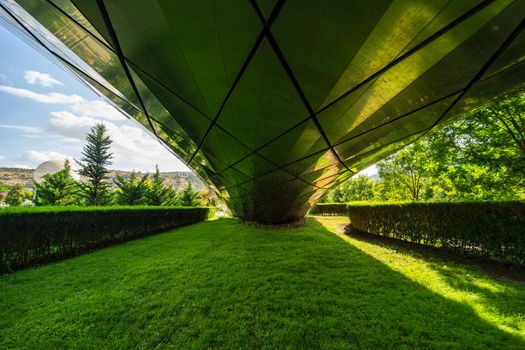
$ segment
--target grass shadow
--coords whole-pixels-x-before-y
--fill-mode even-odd
[[[424,285],[428,284],[443,294],[454,294],[454,299],[461,300],[486,318],[494,320],[501,328],[516,334],[521,334],[525,336],[525,277],[525,267],[516,265],[502,264],[485,259],[461,255],[450,251],[386,237],[359,232],[344,230],[345,234],[353,240],[349,242],[365,251],[373,251],[372,256],[393,266],[406,275],[411,277]],[[405,261],[393,265],[391,260],[393,256],[402,257]],[[421,276],[417,276],[413,268],[418,263]],[[370,249],[370,244],[377,248]]]
[[[437,247],[430,246],[388,237],[371,234],[364,232],[352,230],[347,226],[342,232],[355,239],[375,244],[386,248],[395,249],[415,257],[424,257],[445,263],[452,263],[461,265],[475,270],[485,274],[495,279],[521,282],[525,282],[525,266],[521,265],[506,263],[502,263],[486,258],[473,256]]]
[[[0,347],[51,348],[63,347],[106,348],[350,348],[524,348],[525,342],[523,338],[502,330],[478,315],[470,306],[449,299],[427,288],[360,249],[343,241],[320,224],[310,219],[301,227],[275,230],[267,227],[256,227],[231,219],[220,219],[174,230],[167,233],[109,248],[55,264],[0,277],[0,313],[4,316],[0,322]]]

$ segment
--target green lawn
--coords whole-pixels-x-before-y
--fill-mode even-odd
[[[230,218],[201,223],[106,249],[58,263],[0,277],[0,348],[50,349],[55,348],[228,348],[405,348],[512,349],[525,348],[525,284],[490,278],[470,268],[403,250],[398,250],[329,232],[344,223],[344,218],[310,218],[302,227],[272,229],[244,224]]]

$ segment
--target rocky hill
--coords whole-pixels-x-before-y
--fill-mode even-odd
[[[17,183],[22,183],[27,188],[32,188],[32,184],[34,169],[8,168],[4,168],[0,167],[0,182],[11,186]],[[164,177],[165,181],[172,186],[178,191],[186,187],[188,182],[191,182],[193,189],[200,190],[205,187],[201,180],[192,173],[190,172],[161,172],[161,176]],[[132,173],[128,171],[114,170],[108,175],[111,181],[118,175],[125,177],[127,177]]]

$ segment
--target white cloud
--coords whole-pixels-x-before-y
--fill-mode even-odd
[[[102,100],[97,100],[89,101],[85,100],[81,102],[75,104],[71,108],[72,112],[76,113],[82,116],[102,119],[114,121],[118,121],[128,119],[114,107],[108,103]]]
[[[62,83],[48,74],[35,71],[26,71],[24,77],[27,83],[40,85],[46,87],[51,87],[55,85],[63,85]]]
[[[76,95],[67,95],[59,93],[54,93],[42,94],[38,93],[25,89],[10,87],[11,86],[0,85],[0,92],[5,92],[17,96],[30,99],[38,102],[50,104],[69,104],[80,103],[84,101],[83,97]]]
[[[0,125],[0,129],[10,129],[24,132],[32,134],[37,134],[42,132],[43,131],[41,128],[23,125],[2,124],[1,124]]]
[[[101,100],[87,100],[77,95],[68,95],[57,93],[40,94],[30,90],[3,85],[0,85],[0,92],[5,92],[17,96],[30,99],[34,101],[49,104],[71,104],[71,111],[82,116],[97,118],[114,121],[118,121],[128,119],[114,107],[105,101]]]
[[[127,125],[119,125],[115,123],[85,116],[81,116],[65,111],[52,112],[48,125],[50,132],[64,137],[70,139],[76,139],[80,141],[84,144],[85,137],[91,127],[100,122],[106,125],[108,134],[113,141],[111,151],[114,155],[112,168],[126,170],[134,169],[144,171],[148,170],[153,172],[155,164],[159,164],[160,170],[187,170],[187,167],[141,128],[139,127]],[[81,150],[81,146],[78,146],[78,154]]]
[[[49,131],[65,137],[79,139],[84,139],[86,134],[89,132],[90,128],[94,126],[99,120],[89,117],[78,116],[68,111],[60,111],[56,112],[52,112],[51,117],[48,122]]]
[[[4,85],[0,85],[0,92],[5,92],[17,96],[48,104],[63,104],[68,106],[67,110],[55,111],[50,114],[46,130],[24,125],[5,124],[0,126],[6,128],[23,132],[22,136],[30,138],[37,136],[46,140],[45,147],[54,151],[31,150],[11,160],[27,167],[34,167],[44,161],[52,159],[63,158],[68,154],[79,157],[87,134],[92,126],[100,122],[104,123],[113,142],[111,149],[114,155],[112,168],[126,170],[134,169],[143,171],[154,170],[155,164],[159,164],[161,170],[188,170],[186,166],[145,131],[142,127],[131,125],[127,118],[107,102],[100,100],[87,100],[77,95],[67,95],[54,92],[43,94],[28,90]]]
[[[3,155],[0,155],[0,161],[8,160],[7,159],[7,157]]]
[[[31,150],[23,153],[21,157],[18,159],[21,163],[33,168],[44,162],[49,160],[70,158],[70,157],[62,153],[54,151],[43,151]]]
[[[25,164],[15,164],[9,167],[15,168],[26,169],[30,169],[31,167]]]

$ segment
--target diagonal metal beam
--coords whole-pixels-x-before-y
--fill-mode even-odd
[[[283,68],[286,72],[290,81],[298,94],[309,114],[309,117],[313,122],[321,135],[323,139],[330,149],[331,152],[339,162],[347,171],[352,172],[336,152],[329,139],[322,127],[316,115],[293,72],[271,32],[269,22],[267,22],[262,12],[258,6],[255,0],[250,0],[251,3],[263,27],[264,36],[266,37]]]
[[[109,88],[95,78],[86,73],[78,67],[67,60],[48,46],[41,41],[34,33],[37,30],[30,25],[21,21],[15,16],[0,2],[0,7],[8,14],[10,18],[14,20],[25,32],[28,35],[39,45],[56,59],[60,61],[63,64],[76,75],[78,76],[79,74],[87,77],[111,93],[111,95],[125,103],[129,105],[138,111],[142,111],[130,101],[115,93]],[[95,90],[88,83],[88,87],[92,90],[97,94],[99,94],[99,92]],[[80,79],[84,82],[84,77]],[[60,51],[56,46],[55,48]]]
[[[226,168],[216,173],[218,174],[230,168],[246,159],[253,154],[257,154],[263,148],[287,132],[310,119],[310,117],[308,117],[301,121],[265,144],[265,145],[259,147]],[[73,18],[66,13],[51,0],[47,0],[49,3],[64,15],[74,22],[95,39],[107,48],[113,51],[114,49],[85,28]],[[154,77],[150,76],[150,74],[142,70],[141,67],[126,58],[126,61],[137,69],[141,70],[142,73],[149,76],[166,89],[202,115],[207,116],[201,111],[197,109],[179,96]],[[456,25],[466,18],[469,13],[474,11],[476,12],[490,3],[490,1],[486,1],[477,7],[472,9],[451,23],[445,28],[443,28],[445,32],[451,29],[456,21]],[[382,125],[338,143],[338,145],[381,127]],[[405,116],[401,116],[385,123],[385,125],[403,117]],[[429,42],[423,42],[419,45],[424,46]],[[267,158],[261,155],[261,157],[266,159]],[[428,38],[427,41],[428,41],[433,38]],[[411,52],[407,52],[405,55],[409,54]],[[414,110],[410,113],[416,112]],[[403,57],[399,57],[401,60]],[[223,128],[219,128],[225,131]],[[282,7],[282,5],[277,4]]]
[[[262,43],[264,38],[264,28],[257,38],[247,57],[244,62],[239,71],[233,83],[225,97],[222,103],[211,123],[206,131],[197,148],[188,162],[188,164],[190,163],[201,148],[208,136],[211,130],[216,124],[220,115],[229,99],[236,87],[238,83],[244,74],[256,53],[258,49]],[[278,1],[271,13],[269,21],[273,22],[278,15],[285,1]]]
[[[422,106],[416,108],[410,111],[393,118],[386,122],[375,127],[369,129],[351,137],[334,144],[334,147],[336,147],[388,125],[394,122],[410,116],[414,113],[418,112],[434,105],[464,91],[465,88],[461,88],[446,95],[436,99]],[[258,152],[285,134],[309,120],[309,116],[307,118],[301,121],[288,130],[282,133],[263,145],[259,147],[251,153],[248,154],[239,160],[225,168],[217,173],[219,175],[220,173],[229,169],[235,165],[246,159],[253,154]],[[496,73],[478,80],[476,83],[482,82],[504,73],[520,65],[525,64],[525,62],[519,62]],[[326,152],[328,148],[312,153],[285,164],[278,167],[282,168],[287,167],[312,156],[319,153]],[[262,175],[269,174],[267,173]]]
[[[338,98],[317,112],[320,113],[339,101],[339,100],[375,79],[385,72],[409,57],[417,51],[423,48],[445,34],[464,21],[477,13],[494,1],[495,0],[485,0],[485,1],[472,8],[437,32],[413,48],[370,76]],[[225,169],[221,170],[223,171],[230,168],[246,159],[253,154],[258,152],[279,138],[310,119],[310,116],[307,117],[279,134],[264,144],[256,148],[253,152],[248,154],[230,165]]]
[[[158,138],[154,127],[141,96],[135,83],[125,59],[124,55],[117,36],[110,19],[106,8],[103,0],[97,0],[97,5],[102,16],[109,33],[115,46],[116,52],[122,67],[131,86],[137,98],[155,136]]]
[[[414,136],[418,134],[427,132],[431,128],[429,127],[428,127],[409,134],[390,142],[372,149],[364,153],[373,153],[381,150],[382,149],[392,145],[398,143],[402,142],[404,140]],[[416,141],[412,141],[403,144],[395,148],[390,154],[392,154],[407,146],[411,144]],[[324,189],[329,189],[333,183],[337,181],[337,179],[334,179],[334,180],[324,185]],[[321,179],[317,181],[321,181],[323,179]]]
[[[211,121],[213,120],[204,113],[185,100],[175,92],[170,89],[161,82],[137,65],[128,58],[124,57],[127,63],[128,63],[133,67],[149,77],[159,84],[165,89],[186,104],[205,118]],[[110,51],[116,54],[115,49],[99,38],[80,24],[76,19],[72,17],[59,7],[51,0],[46,1],[63,15],[67,17],[85,32],[89,34],[93,38]],[[250,155],[256,154],[277,168],[280,168],[280,166],[265,156],[257,152],[257,150],[254,151],[227,130],[217,124],[215,126],[227,134],[235,140],[250,150],[249,156]],[[293,177],[314,187],[319,187],[284,169],[281,169]],[[252,179],[254,178],[245,174],[236,168],[233,169],[246,177]],[[70,65],[70,63],[59,56],[58,56],[66,65]],[[214,174],[217,175],[228,169],[222,169],[221,171]],[[141,110],[132,104],[131,105],[139,111]],[[233,166],[228,166],[229,170]],[[162,123],[158,121],[156,122],[162,124]],[[241,161],[246,159],[244,157]],[[129,103],[131,102],[127,101],[125,102]],[[152,116],[151,119],[155,119]]]
[[[454,100],[449,106],[425,133],[418,137],[414,142],[418,140],[429,132],[439,124],[442,120],[467,93],[477,81],[481,79],[484,74],[489,70],[492,65],[503,53],[507,49],[523,30],[525,27],[525,18],[523,18],[514,29],[507,37],[503,42],[489,58],[472,79],[468,83],[463,90]]]
[[[476,14],[495,1],[496,0],[485,0],[475,6],[451,22],[447,25],[424,40],[405,53],[399,56],[377,71],[363,80],[341,95],[317,111],[317,113],[321,113],[363,86],[405,60],[417,52],[433,42],[463,22]]]
[[[128,57],[125,56],[124,58],[129,65],[136,70],[139,71],[150,79],[156,82],[160,86],[185,104],[192,109],[205,117],[211,120],[211,118],[198,108],[191,103],[186,99],[178,93],[174,91],[165,84],[150,73],[146,71],[136,63]],[[105,47],[106,49],[115,54],[117,54],[116,50],[111,46],[86,28],[73,17],[62,9],[61,7],[55,4],[53,0],[47,0],[47,2],[64,16],[74,23],[92,38]],[[75,8],[81,13],[83,12],[79,9]],[[87,19],[85,15],[83,16]]]

